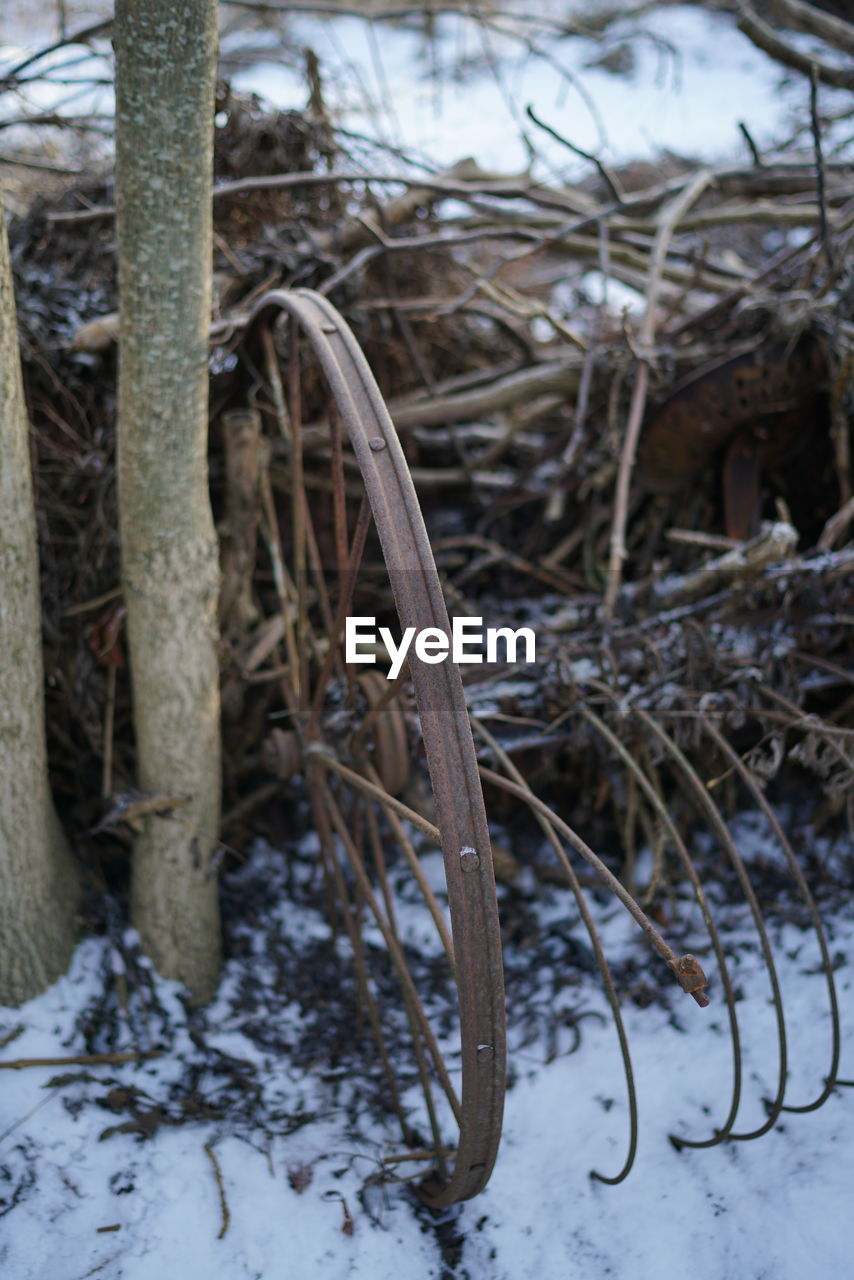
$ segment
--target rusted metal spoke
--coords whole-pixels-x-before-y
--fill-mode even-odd
[[[389,1091],[391,1106],[398,1118],[403,1139],[407,1138],[408,1126],[376,1004],[371,991],[364,958],[361,934],[354,921],[349,897],[335,850],[331,827],[327,818],[325,800],[328,789],[322,779],[308,778],[308,784],[318,828],[318,836],[336,886],[338,904],[352,950],[360,1000],[367,1013],[382,1064]]]
[[[441,1176],[447,1177],[447,1166],[433,1096],[431,1083],[416,1013],[408,999],[404,996],[405,1007],[414,1049],[419,1077],[434,1141],[434,1156]],[[389,928],[400,946],[400,939],[379,828],[373,804],[366,804],[365,808],[373,863],[379,883]]]
[[[770,984],[775,1013],[778,1042],[778,1080],[776,1096],[768,1105],[767,1120],[759,1127],[746,1133],[729,1133],[732,1140],[750,1140],[761,1136],[772,1128],[781,1113],[785,1093],[787,1073],[787,1045],[784,1013],[778,977],[769,938],[760,907],[742,858],[719,811],[693,767],[673,740],[651,715],[641,708],[633,706],[632,711],[655,736],[678,766],[679,771],[697,808],[704,813],[735,871],[752,916],[757,933]]]
[[[690,955],[678,956],[624,887],[584,840],[526,786],[521,786],[481,766],[481,778],[499,786],[522,799],[533,809],[543,814],[568,843],[593,867],[605,885],[619,900],[640,927],[657,953],[663,958],[686,993],[691,995],[702,1007],[709,1003],[702,991],[708,984],[696,958]]]
[[[293,426],[285,398],[273,333],[269,324],[265,324],[261,332],[264,349],[266,370],[280,432],[287,444],[289,457],[294,450],[294,435]],[[315,535],[308,508],[303,495],[302,510],[307,518],[306,530],[308,553],[324,623],[328,627],[331,623],[331,614]],[[302,454],[302,435],[299,431],[300,461]],[[295,486],[292,492],[292,504],[296,499]],[[296,474],[301,473],[298,465]]]
[[[318,749],[317,754],[324,767],[338,774],[358,790],[380,802],[384,808],[397,814],[419,830],[439,847],[441,846],[441,836],[438,828],[417,812],[396,798],[389,795],[381,785],[372,782],[354,770],[343,764],[327,752]]]
[[[328,786],[324,783],[324,803],[335,831],[345,850],[358,883],[376,923],[382,934],[399,981],[409,1004],[416,1014],[419,1032],[426,1044],[439,1079],[457,1122],[461,1121],[461,1105],[452,1084],[436,1039],[418,996],[400,944],[383,913],[371,886],[360,854],[351,836],[334,796]]]
[[[333,616],[321,557],[310,509],[306,503],[306,529],[308,558],[316,591],[325,635],[330,635],[333,623]]]
[[[307,631],[306,572],[306,510],[304,480],[302,428],[302,386],[299,356],[300,348],[298,320],[292,317],[288,333],[288,401],[291,442],[290,464],[292,479],[292,533],[294,568],[293,574],[297,593],[297,633],[301,640],[297,657],[298,664],[294,679],[300,708],[307,706],[308,688],[308,653],[304,638]]]
[[[394,835],[403,853],[413,877],[418,885],[435,925],[453,972],[455,968],[455,960],[453,942],[447,927],[442,910],[425,876],[417,855],[394,808],[386,802],[390,797],[378,796],[378,802],[382,807]],[[379,788],[379,778],[375,769],[367,763],[366,771],[371,781]]]
[[[672,1142],[678,1147],[702,1148],[716,1145],[729,1136],[736,1119],[741,1096],[742,1060],[734,991],[719,931],[714,921],[702,883],[683,839],[666,806],[641,767],[624,745],[597,714],[583,704],[579,708],[581,714],[596,729],[629,769],[670,836],[692,888],[703,917],[716,959],[726,1002],[733,1058],[731,1102],[725,1121],[708,1140],[692,1140],[676,1135],[670,1135]]]
[[[818,1109],[829,1097],[836,1083],[841,1049],[841,1034],[837,993],[832,963],[824,927],[814,900],[790,842],[773,808],[750,770],[713,723],[700,713],[700,719],[704,729],[725,756],[733,765],[767,820],[783,852],[791,874],[808,911],[821,954],[822,968],[826,978],[831,1021],[831,1062],[824,1086],[815,1100],[807,1104],[785,1105],[782,1110],[794,1112],[806,1112]]]
[[[629,1139],[628,1150],[624,1164],[616,1175],[608,1176],[591,1169],[591,1177],[606,1184],[615,1185],[623,1181],[631,1171],[636,1156],[638,1135],[638,1114],[636,1088],[629,1047],[618,996],[600,937],[576,873],[550,820],[539,808],[530,805],[532,813],[556,856],[576,901],[588,935],[616,1028],[626,1084],[629,1113]],[[523,776],[483,723],[473,716],[472,723],[476,731],[494,753],[512,782],[529,791]]]
[[[291,712],[296,711],[296,691],[292,683],[293,677],[298,671],[297,654],[298,650],[294,627],[296,591],[284,562],[277,518],[268,474],[265,469],[261,475],[261,498],[265,530],[282,621],[290,677],[283,684],[286,694],[286,704]]]
[[[265,367],[270,386],[277,423],[280,432],[290,451],[293,445],[293,433],[280,374],[278,358],[275,348],[274,335],[269,325],[265,325],[261,333],[261,338],[264,349]]]
[[[335,617],[329,637],[328,648],[313,696],[310,718],[311,733],[316,732],[330,676],[336,661],[340,659],[339,643],[345,627],[346,620],[351,604],[359,567],[362,560],[371,519],[370,506],[363,498],[351,546],[348,565],[342,576],[341,591]]]
[[[333,398],[329,405],[328,414],[331,448],[331,467],[333,483],[333,502],[337,571],[341,575],[348,564],[349,557],[346,507],[346,491],[343,460],[343,447],[340,418]]]

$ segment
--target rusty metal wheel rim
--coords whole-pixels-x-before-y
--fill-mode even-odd
[[[450,661],[427,665],[410,651],[409,666],[436,807],[451,919],[453,960],[460,1019],[462,1088],[455,1114],[460,1132],[452,1169],[438,1151],[436,1167],[418,1188],[422,1197],[437,1209],[475,1195],[486,1185],[494,1164],[500,1139],[506,1078],[506,1039],[502,957],[490,839],[468,713],[458,668]],[[330,389],[335,413],[346,430],[363,481],[402,628],[437,628],[450,635],[448,614],[418,500],[400,443],[376,382],[350,329],[329,302],[311,290],[271,291],[256,303],[247,328],[243,350],[251,364],[263,368],[263,351],[272,356],[272,323],[283,313],[290,319],[289,387],[295,446],[292,464],[297,486],[302,474],[298,335],[304,335]],[[308,785],[322,840],[344,842],[365,901],[376,909],[349,831],[323,791],[326,770],[348,773],[331,759],[310,712],[304,754]],[[355,571],[355,533],[349,565]],[[339,451],[337,482],[344,481]]]

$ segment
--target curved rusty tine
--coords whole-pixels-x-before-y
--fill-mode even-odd
[[[407,1122],[375,1002],[371,991],[364,960],[360,936],[354,922],[349,896],[345,886],[339,861],[335,853],[332,831],[325,807],[321,804],[317,811],[318,835],[324,854],[324,866],[330,867],[329,874],[334,878],[339,908],[353,953],[358,991],[369,1018],[389,1089],[391,1105],[401,1125],[401,1131],[405,1139],[407,1132]],[[315,790],[315,800],[321,800],[317,778],[307,777],[309,791]]]
[[[716,1145],[729,1136],[734,1125],[740,1103],[742,1074],[740,1035],[735,1003],[735,995],[719,931],[713,919],[705,892],[686,845],[672,817],[644,771],[624,745],[597,714],[582,704],[579,708],[581,714],[600,734],[630,770],[671,837],[700,908],[717,962],[727,1008],[733,1056],[732,1081],[732,1093],[728,1114],[722,1126],[714,1130],[712,1138],[702,1140],[690,1140],[671,1133],[670,1140],[677,1147],[703,1148]],[[595,686],[610,693],[616,702],[618,696],[597,681]]]
[[[378,797],[377,802],[383,809],[387,821],[395,838],[402,850],[410,870],[420,890],[433,920],[440,940],[452,970],[455,971],[456,963],[453,942],[438,902],[425,876],[414,848],[395,810]],[[380,779],[375,768],[367,762],[364,767],[369,780],[380,790]],[[378,851],[382,859],[381,845],[378,845]]]
[[[394,905],[392,892],[388,877],[387,866],[376,812],[372,805],[366,803],[365,810],[367,820],[372,860],[390,928],[397,938],[399,935],[396,911]]]
[[[413,988],[398,946],[390,952],[393,967],[398,974],[419,1077],[433,1139],[433,1149],[438,1169],[446,1172],[445,1154],[421,1035],[434,1054],[438,1056],[438,1046],[430,1040],[430,1028]],[[391,1107],[399,1120],[403,1142],[410,1141],[411,1125],[404,1109],[377,1007],[370,985],[361,926],[350,917],[348,932],[355,962],[360,993],[368,1011],[372,1031],[379,1053],[389,1091]],[[336,813],[340,813],[324,778],[321,816],[318,820],[321,829],[330,834],[327,813],[334,805]],[[348,840],[349,847],[345,850],[356,873],[357,893],[364,897],[362,892],[366,879],[361,861],[354,856],[355,844]],[[459,1105],[441,1059],[437,1057],[437,1070],[452,1109]],[[333,848],[332,852],[337,876],[342,874]],[[377,904],[371,899],[367,905],[376,916]],[[341,878],[339,893],[347,894]],[[390,926],[396,940],[396,931],[393,922]],[[401,977],[401,963],[405,971]]]
[[[364,864],[335,798],[327,785],[323,782],[325,806],[336,834],[345,850],[359,887],[379,929],[383,935],[389,954],[408,1001],[417,1015],[420,1033],[428,1047],[436,1072],[457,1122],[461,1120],[462,1108],[452,1083],[436,1039],[419,999],[400,944],[382,911],[368,879]],[[318,753],[314,753],[310,768],[315,767]]]
[[[429,1036],[429,1026],[421,1004],[413,1004],[411,997],[411,984],[399,979],[398,960],[402,953],[390,889],[385,872],[385,860],[374,808],[360,796],[359,801],[367,820],[374,862],[377,868],[387,927],[396,944],[389,954],[398,977],[411,1036],[419,1078],[432,1134],[436,1162],[440,1172],[447,1176],[445,1155],[423,1043],[422,1029],[426,1026]],[[359,866],[354,868],[360,887],[366,880],[363,860],[359,858]],[[402,1137],[407,1142],[412,1127],[404,1120],[402,1127]],[[375,897],[368,902],[369,909],[376,915],[379,905]],[[448,1099],[453,1109],[457,1097],[451,1092]],[[349,839],[344,851],[350,856]]]
[[[310,740],[318,735],[324,697],[329,679],[340,655],[339,642],[344,631],[347,615],[352,599],[357,574],[363,555],[370,523],[369,504],[363,500],[358,515],[347,563],[341,567],[342,587],[332,627],[329,633],[329,645],[311,702],[308,732]]]
[[[616,989],[600,937],[576,873],[552,824],[546,816],[536,808],[531,807],[531,812],[553,849],[575,898],[592,947],[616,1028],[626,1083],[629,1112],[629,1141],[626,1159],[620,1171],[614,1176],[604,1175],[595,1170],[590,1171],[590,1177],[609,1185],[617,1185],[627,1177],[633,1166],[637,1150],[638,1132],[638,1112],[636,1088],[629,1046]],[[472,715],[471,721],[476,732],[490,748],[515,783],[528,789],[524,778],[507,754],[482,722]],[[497,774],[490,777],[493,782]]]
[[[761,910],[742,858],[718,809],[690,763],[675,742],[649,713],[634,704],[630,709],[653,733],[676,763],[700,809],[705,813],[735,871],[753,919],[769,978],[777,1025],[779,1064],[777,1092],[773,1101],[767,1103],[768,1113],[766,1121],[756,1129],[746,1133],[731,1133],[727,1136],[733,1140],[746,1141],[762,1136],[774,1126],[782,1110],[787,1078],[787,1044],[784,1013],[778,977],[771,947]]]
[[[456,1162],[448,1177],[432,1176],[420,1188],[421,1197],[436,1208],[476,1195],[486,1185],[496,1158],[501,1129],[506,1078],[506,1041],[502,958],[490,839],[459,668],[450,661],[430,666],[413,655],[410,664],[429,770],[438,809],[456,959],[462,1047],[462,1109]],[[251,345],[257,326],[282,311],[298,321],[322,367],[352,445],[370,502],[402,627],[450,629],[447,611],[415,490],[391,418],[356,340],[330,303],[310,290],[274,291],[261,298],[250,315],[246,341]]]
[[[429,838],[437,847],[441,848],[441,835],[437,827],[415,810],[388,793],[383,787],[375,784],[361,774],[346,766],[333,756],[323,751],[321,758],[325,768],[336,773],[360,791],[378,800],[382,805],[395,813]]]
[[[525,801],[531,809],[544,815],[571,846],[592,866],[603,883],[626,909],[641,929],[654,949],[665,961],[686,994],[690,994],[699,1005],[706,1006],[709,1002],[703,991],[708,984],[701,967],[693,955],[678,956],[621,883],[598,856],[574,830],[527,787],[503,778],[486,767],[480,766],[481,777]]]
[[[826,935],[817,907],[791,845],[772,807],[751,771],[714,724],[700,713],[699,718],[704,729],[734,767],[766,818],[785,856],[789,869],[807,908],[820,950],[823,968],[827,982],[832,1031],[831,1066],[823,1088],[816,1099],[810,1104],[784,1105],[783,1110],[791,1112],[806,1112],[818,1109],[829,1097],[836,1082],[841,1050],[841,1036],[837,992]]]
[[[306,575],[307,551],[306,509],[304,482],[302,426],[302,387],[299,360],[299,323],[294,317],[288,336],[289,351],[288,368],[288,402],[291,430],[291,446],[289,462],[292,476],[292,496],[291,509],[294,564],[294,578],[297,594],[297,633],[301,638],[306,634],[307,618]],[[300,709],[307,706],[308,656],[307,648],[303,645],[298,657],[297,693]]]

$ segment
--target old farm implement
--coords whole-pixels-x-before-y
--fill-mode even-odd
[[[247,409],[271,422],[287,458],[288,512],[280,519],[268,489],[265,515],[280,609],[282,724],[266,740],[265,759],[283,779],[301,774],[310,803],[331,921],[353,956],[362,1015],[369,1021],[381,1062],[389,1107],[398,1115],[406,1170],[421,1169],[420,1194],[436,1208],[476,1195],[489,1180],[499,1146],[506,1079],[505,1000],[499,915],[482,784],[527,810],[557,862],[558,875],[576,899],[610,1006],[623,1059],[629,1102],[629,1151],[619,1172],[594,1176],[617,1183],[631,1170],[637,1142],[637,1100],[620,1000],[574,854],[580,855],[631,914],[681,986],[701,1006],[708,1004],[706,976],[694,955],[677,955],[625,886],[554,809],[539,798],[483,717],[471,716],[458,667],[450,661],[428,662],[411,653],[408,668],[394,681],[344,662],[347,615],[372,613],[399,629],[450,631],[445,599],[410,472],[388,410],[353,334],[324,296],[299,289],[264,294],[251,314],[240,352]],[[665,727],[666,717],[639,699],[621,706],[619,691],[605,680],[593,680],[573,696],[567,715],[628,779],[699,907],[716,998],[724,1003],[732,1048],[730,1100],[709,1134],[673,1139],[687,1148],[758,1136],[775,1125],[782,1111],[820,1107],[837,1083],[840,1038],[837,994],[825,931],[797,857],[753,770],[735,750],[709,706],[696,709],[691,730],[702,749],[718,751],[770,826],[818,943],[830,1016],[829,1070],[813,1098],[785,1103],[788,1066],[786,1024],[772,948],[752,878],[717,803],[690,761],[683,734]],[[736,990],[710,903],[681,825],[662,796],[661,770],[674,779],[687,804],[711,832],[748,907],[770,983],[778,1040],[777,1086],[761,1126],[738,1126],[744,1079]],[[458,1000],[458,1014],[448,1018],[414,975],[390,878],[390,866],[407,868],[413,897],[435,929],[438,955]],[[408,798],[409,761],[421,739],[432,786],[433,810]],[[451,922],[421,866],[425,850],[441,848]],[[406,1039],[407,1078],[400,1080],[401,1036]],[[396,984],[397,1001],[387,1000],[390,974]],[[836,738],[829,749],[844,750],[848,741]],[[627,732],[614,731],[617,711]]]

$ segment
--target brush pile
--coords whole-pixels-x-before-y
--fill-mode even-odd
[[[276,114],[223,89],[217,144],[215,307],[211,328],[211,480],[216,512],[224,520],[226,473],[222,418],[242,404],[246,386],[235,354],[252,300],[269,287],[311,286],[328,296],[349,320],[389,402],[419,493],[452,611],[536,628],[539,660],[532,668],[474,669],[473,708],[499,720],[502,741],[562,791],[561,805],[579,814],[611,791],[617,810],[629,803],[617,763],[572,709],[590,702],[616,727],[636,704],[663,716],[680,741],[698,741],[697,716],[708,716],[742,748],[760,752],[764,779],[791,771],[819,801],[822,822],[851,804],[850,649],[851,414],[854,409],[854,295],[850,269],[854,222],[854,171],[820,156],[820,139],[743,169],[702,169],[673,157],[612,173],[600,164],[578,185],[547,186],[523,175],[488,175],[469,159],[442,173],[410,175],[376,148],[345,149],[322,110]],[[115,513],[115,246],[109,182],[95,181],[36,204],[11,227],[27,387],[36,452],[53,781],[72,831],[83,844],[133,777]],[[227,636],[223,679],[240,714],[226,720],[228,839],[239,844],[254,828],[253,806],[270,798],[260,752],[275,701],[257,628],[272,596],[272,566],[259,543],[251,591],[257,604]],[[264,465],[279,504],[288,495],[287,452],[270,414]],[[95,841],[102,859],[115,834],[102,829]],[[643,821],[643,804],[621,830]]]

